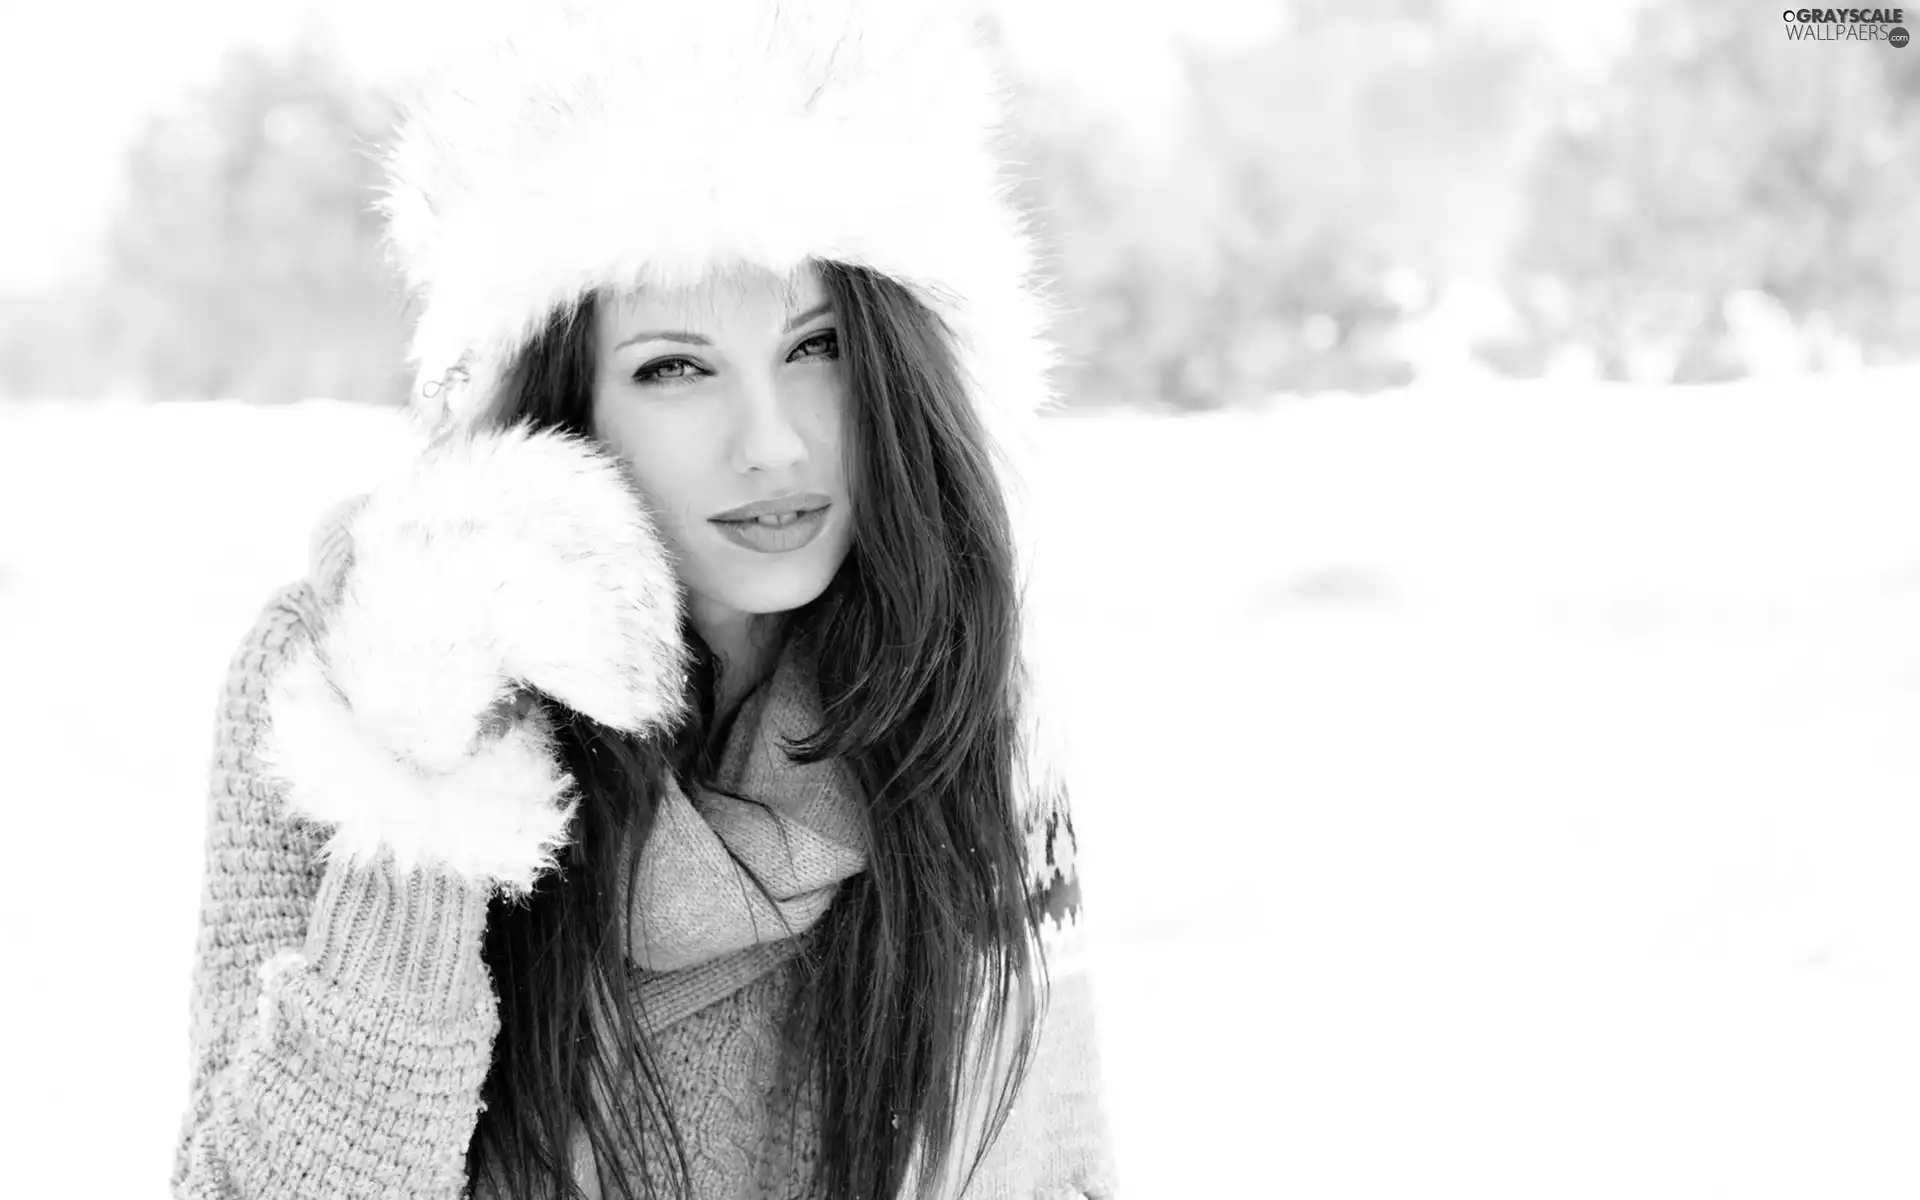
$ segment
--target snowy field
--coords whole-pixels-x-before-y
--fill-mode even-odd
[[[1497,387],[1295,402],[1264,416],[1071,419],[1052,427],[1068,585],[1081,617],[1056,648],[1074,667],[1078,813],[1098,926],[1109,1089],[1128,1197],[1856,1199],[1920,1194],[1920,381],[1892,375],[1682,391]],[[213,405],[0,408],[0,790],[13,816],[3,999],[7,1195],[162,1196],[184,1092],[186,1006],[212,702],[227,655],[267,593],[302,570],[307,522],[406,457],[409,435],[391,414],[315,403],[276,411]]]

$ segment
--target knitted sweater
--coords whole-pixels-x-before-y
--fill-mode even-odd
[[[465,1160],[499,1023],[491,983],[480,954],[489,893],[466,879],[431,869],[397,870],[391,862],[322,861],[326,831],[287,813],[278,784],[263,771],[259,751],[269,682],[326,618],[315,585],[304,580],[275,594],[233,657],[219,705],[210,786],[202,908],[191,989],[191,1079],[171,1187],[179,1197],[458,1196],[465,1194]],[[780,1103],[776,1029],[795,984],[791,942],[762,941],[673,972],[633,967],[655,1054],[692,1161],[694,1197],[799,1196],[811,1175],[812,1131],[806,1106]],[[1088,980],[1060,964],[1028,1081],[967,1198],[1102,1197],[1113,1194],[1113,1171],[1101,1109]],[[759,725],[745,722],[737,737],[759,736]]]

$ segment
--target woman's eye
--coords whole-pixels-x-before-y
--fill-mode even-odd
[[[699,370],[698,365],[685,358],[671,358],[656,361],[643,366],[634,373],[633,378],[637,383],[680,382],[695,378],[695,372]]]
[[[809,337],[801,343],[790,357],[811,358],[839,358],[837,331],[826,330]]]

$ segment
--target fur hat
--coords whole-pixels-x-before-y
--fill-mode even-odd
[[[418,408],[441,428],[484,423],[496,413],[504,370],[553,314],[596,290],[689,284],[716,270],[755,265],[783,275],[812,259],[867,267],[906,286],[948,325],[966,386],[1002,467],[1026,584],[1032,580],[1030,495],[1023,484],[1035,419],[1051,402],[1046,310],[1034,281],[1032,249],[996,144],[1006,96],[992,69],[969,5],[955,0],[546,0],[460,8],[439,59],[405,89],[384,199],[390,249],[421,307],[411,345]],[[1029,685],[1021,694],[1029,793],[1058,801],[1059,749]],[[1029,664],[1039,655],[1030,617],[1025,640]]]
[[[1045,314],[1030,283],[1031,250],[994,146],[1004,101],[965,3],[940,0],[545,0],[491,9],[470,19],[465,38],[407,89],[382,204],[391,252],[421,306],[411,345],[419,402],[432,416],[471,421],[491,407],[502,369],[555,312],[596,289],[692,283],[717,268],[751,264],[783,274],[811,259],[869,267],[907,286],[951,325],[983,411],[1036,411],[1048,402]]]

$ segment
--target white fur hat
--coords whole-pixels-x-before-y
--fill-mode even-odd
[[[784,274],[812,259],[867,267],[904,284],[946,321],[971,396],[1002,466],[1027,583],[1032,581],[1030,498],[1023,482],[1036,416],[1052,402],[1045,308],[1035,284],[1031,247],[996,144],[1006,95],[990,64],[971,6],[961,0],[515,0],[462,7],[448,22],[446,52],[405,90],[384,202],[391,251],[421,306],[411,347],[417,407],[441,427],[484,421],[494,413],[504,369],[553,314],[595,290],[692,283],[715,270],[754,265]],[[1031,687],[1023,699],[1029,794],[1052,795],[1060,756]],[[1025,639],[1029,664],[1038,657],[1030,610]]]
[[[693,282],[717,268],[751,264],[783,274],[811,259],[867,266],[908,286],[950,324],[984,416],[1036,411],[1048,402],[1045,314],[1030,280],[1031,251],[994,146],[1004,98],[977,37],[971,6],[951,0],[525,0],[461,13],[462,38],[407,91],[383,204],[391,250],[421,306],[411,346],[417,403],[431,419],[466,422],[491,410],[502,369],[555,312],[596,289]]]

